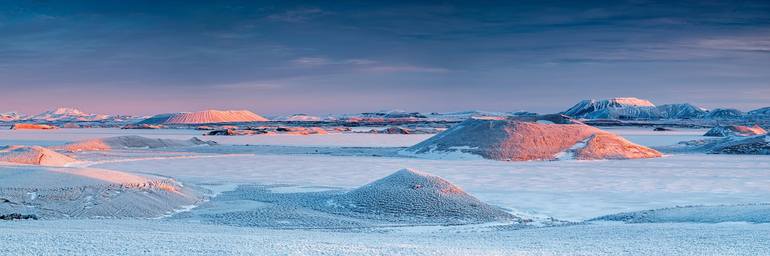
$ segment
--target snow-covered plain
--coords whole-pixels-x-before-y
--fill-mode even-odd
[[[431,135],[330,134],[314,136],[281,135],[271,136],[199,137],[205,140],[215,140],[225,145],[172,150],[126,150],[74,153],[74,157],[84,162],[70,168],[95,168],[172,178],[183,183],[202,187],[224,196],[225,201],[215,197],[188,212],[162,219],[75,219],[0,221],[0,255],[106,255],[496,255],[763,255],[770,251],[770,225],[739,218],[770,213],[741,211],[738,218],[725,217],[738,204],[748,205],[770,203],[770,156],[675,154],[653,159],[586,161],[567,160],[557,161],[506,162],[487,160],[436,160],[399,156],[396,152]],[[250,200],[229,192],[245,186],[263,186],[275,193],[313,193],[327,191],[348,191],[387,176],[402,168],[412,168],[440,176],[487,204],[499,207],[512,214],[538,221],[555,219],[564,224],[544,227],[507,225],[494,223],[451,226],[402,225],[369,229],[321,229],[291,225],[264,226],[209,222],[199,216],[264,209],[268,202]],[[140,135],[153,138],[186,139],[199,135],[201,131],[177,130],[60,129],[52,131],[0,131],[0,144],[59,145],[77,140],[127,135]],[[641,145],[660,146],[700,138],[705,130],[678,129],[674,131],[654,132],[647,128],[607,128]],[[643,221],[614,222],[590,221],[598,217],[653,210],[664,215],[672,207],[694,205],[715,206],[697,209],[694,216],[682,216],[682,211],[678,211],[674,222],[648,218]],[[0,172],[17,167],[0,165]],[[718,216],[731,222],[713,221]],[[301,224],[306,219],[287,219]],[[709,219],[698,219],[705,211]]]
[[[294,135],[286,134],[243,136],[203,136],[204,131],[188,129],[162,129],[154,130],[101,128],[79,129],[33,130],[12,130],[0,128],[0,145],[39,145],[43,146],[60,145],[70,142],[81,140],[130,135],[135,135],[153,138],[159,138],[187,140],[194,136],[204,140],[211,140],[224,144],[279,145],[304,146],[329,146],[342,147],[346,146],[367,147],[404,147],[413,145],[432,136],[432,134],[421,134],[399,135],[395,134],[335,133],[320,135]]]

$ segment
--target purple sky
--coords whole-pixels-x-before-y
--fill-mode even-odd
[[[657,104],[689,102],[706,108],[729,107],[747,110],[770,106],[770,3],[766,1],[648,1],[521,1],[507,5],[494,2],[458,1],[434,4],[389,1],[380,3],[356,1],[344,2],[229,1],[223,4],[206,1],[8,1],[0,0],[0,112],[15,111],[35,113],[61,106],[77,107],[87,112],[137,114],[213,109],[248,109],[264,115],[346,113],[392,109],[427,112],[473,110],[555,112],[565,110],[581,99],[632,96],[651,100]]]

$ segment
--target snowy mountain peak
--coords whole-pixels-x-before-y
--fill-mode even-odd
[[[655,107],[655,105],[651,102],[647,100],[637,98],[633,97],[620,97],[616,98],[613,98],[606,101],[610,101],[613,105],[624,106],[640,106],[651,107]]]
[[[109,118],[109,115],[97,114],[89,114],[74,108],[61,107],[54,110],[48,111],[42,113],[28,118],[30,120],[58,121],[101,121]]]
[[[600,100],[591,99],[581,101],[569,109],[561,113],[576,118],[599,119],[634,119],[638,118],[649,119],[653,119],[660,118],[660,113],[654,104],[647,100],[630,97],[615,98]]]
[[[77,116],[85,116],[89,115],[79,110],[74,108],[60,107],[55,110],[51,111],[45,112],[46,113],[54,115],[58,115]]]

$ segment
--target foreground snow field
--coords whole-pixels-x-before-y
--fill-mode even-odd
[[[721,224],[631,224],[601,223],[560,227],[514,230],[497,230],[467,227],[402,228],[376,232],[331,232],[315,230],[282,230],[183,223],[159,220],[58,220],[50,221],[0,222],[0,254],[7,255],[765,255],[770,249],[770,224],[725,223]]]
[[[311,136],[282,135],[271,136],[202,137],[225,145],[156,149],[138,149],[72,153],[80,162],[57,168],[70,172],[94,168],[147,177],[168,177],[214,196],[192,208],[177,208],[178,214],[163,219],[57,219],[0,221],[0,255],[199,255],[631,255],[763,255],[770,251],[769,197],[770,193],[770,156],[713,155],[696,153],[667,155],[661,158],[632,160],[505,162],[486,160],[432,160],[399,156],[396,152],[431,135],[330,134]],[[445,179],[484,203],[533,222],[522,225],[516,221],[463,225],[409,224],[390,225],[386,220],[325,210],[318,211],[318,203],[333,206],[339,201],[307,202],[315,198],[331,198],[387,176],[403,168],[413,168]],[[153,138],[186,139],[199,135],[199,131],[173,130],[61,129],[52,131],[0,131],[0,144],[59,145],[77,140],[127,135],[140,135]],[[700,138],[705,130],[681,130],[657,132],[644,128],[615,128],[607,129],[642,145],[659,146]],[[20,170],[47,168],[0,164],[7,180],[27,175]],[[48,184],[55,181],[35,178],[35,184]],[[707,206],[680,208],[676,206]],[[0,182],[5,187],[15,186]]]

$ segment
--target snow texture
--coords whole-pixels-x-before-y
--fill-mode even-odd
[[[451,226],[432,228],[417,227],[393,228],[384,232],[375,232],[312,230],[295,230],[239,227],[161,220],[56,220],[0,222],[0,241],[4,242],[0,254],[7,255],[416,255],[481,255],[584,256],[588,255],[603,256],[665,255],[678,256],[707,255],[733,256],[766,255],[770,248],[770,225],[734,223],[713,224],[674,223],[654,224],[625,224],[614,222],[594,223],[586,225],[509,230],[498,230],[482,227],[474,228]]]
[[[155,177],[147,177],[109,170],[89,168],[65,168],[9,166],[0,166],[0,215],[17,213],[34,215],[45,219],[60,218],[147,218],[160,217],[188,205],[199,203],[203,198],[190,187],[185,187],[172,179]]]
[[[331,199],[330,203],[339,207],[356,213],[367,214],[387,219],[400,219],[406,217],[421,219],[422,222],[485,222],[517,219],[515,217],[497,208],[482,202],[466,193],[460,188],[442,178],[411,169],[402,169],[386,177]]]

